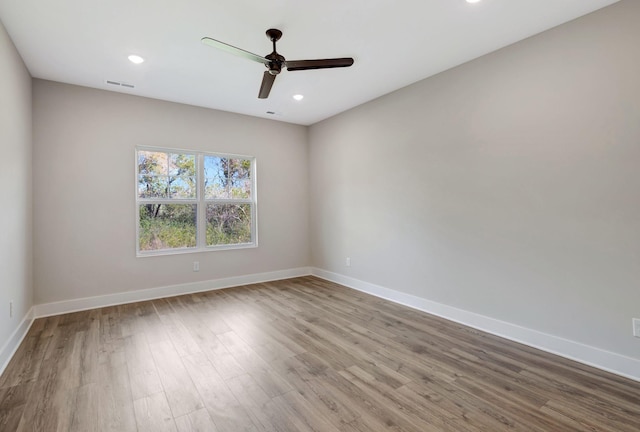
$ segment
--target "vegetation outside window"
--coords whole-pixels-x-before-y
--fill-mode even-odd
[[[137,255],[146,255],[256,246],[255,158],[250,157],[175,150],[138,148],[136,152],[137,170]]]

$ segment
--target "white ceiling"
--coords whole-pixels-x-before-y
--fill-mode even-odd
[[[33,77],[97,88],[307,125],[312,124],[382,95],[613,3],[618,0],[483,0],[473,5],[461,0],[237,0],[0,0],[0,17]],[[277,51],[290,60],[354,56],[355,64],[350,68],[281,72],[267,101],[256,98],[265,66],[202,44],[200,38],[207,36],[261,55],[271,53],[271,45],[264,32],[273,26],[284,32]],[[147,59],[141,66],[130,63],[126,57],[133,52]],[[105,79],[136,85],[133,90],[106,84]],[[305,99],[298,103],[291,98],[296,93],[305,94]]]

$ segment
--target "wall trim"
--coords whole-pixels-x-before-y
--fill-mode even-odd
[[[34,317],[38,318],[129,303],[151,300],[181,295],[215,290],[245,285],[311,275],[311,268],[307,267],[297,268],[217,279],[138,290],[62,301],[36,305],[34,309]]]
[[[311,275],[369,294],[437,316],[510,340],[590,366],[640,382],[640,360],[604,350],[521,326],[443,304],[336,273],[317,268],[311,268]]]
[[[0,350],[0,376],[4,371],[15,354],[20,345],[26,336],[34,320],[34,307],[31,307],[27,312],[20,323]]]

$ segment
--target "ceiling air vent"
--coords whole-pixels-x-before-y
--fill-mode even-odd
[[[136,87],[134,85],[122,82],[114,81],[110,80],[106,80],[105,83],[109,85],[116,86],[124,87],[126,88],[130,88],[132,89]]]

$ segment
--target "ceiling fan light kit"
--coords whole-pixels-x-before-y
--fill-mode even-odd
[[[354,58],[339,58],[307,60],[298,60],[288,61],[276,51],[276,43],[282,36],[282,32],[277,29],[270,29],[265,32],[267,36],[272,43],[273,48],[273,52],[263,57],[214,39],[207,37],[202,38],[202,42],[205,44],[265,65],[268,70],[264,72],[263,77],[258,96],[261,99],[266,99],[269,95],[276,77],[282,70],[283,65],[289,71],[335,68],[352,66],[354,62]]]

